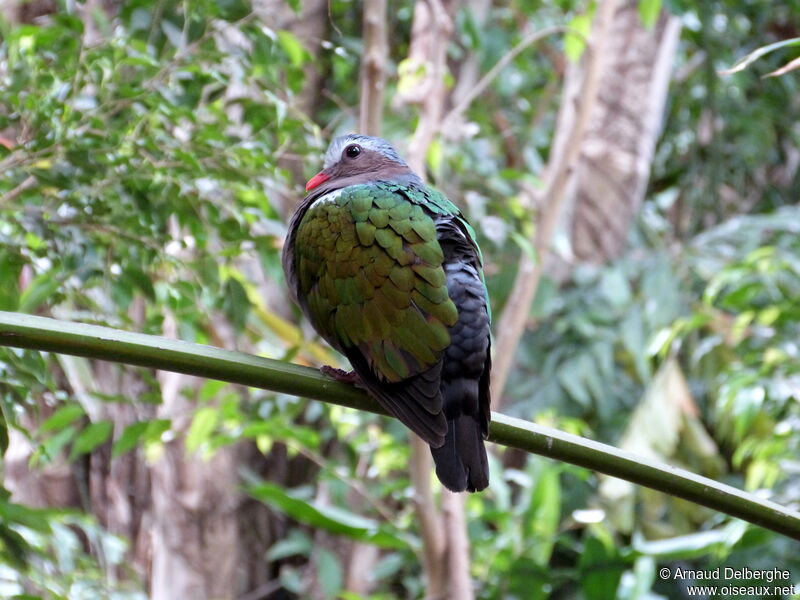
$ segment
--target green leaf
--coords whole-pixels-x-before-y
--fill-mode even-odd
[[[81,455],[89,453],[106,441],[112,433],[113,425],[111,421],[100,421],[91,424],[84,428],[73,443],[70,455],[71,460]]]
[[[234,325],[236,329],[240,331],[244,328],[251,305],[245,289],[239,280],[234,277],[230,277],[226,280],[224,288],[223,309],[226,315]]]
[[[167,419],[155,419],[147,422],[147,428],[144,434],[144,439],[150,442],[159,441],[163,433],[169,430],[171,426],[171,420]]]
[[[594,4],[592,4],[589,11],[580,15],[576,15],[568,25],[569,29],[564,38],[564,52],[568,60],[575,63],[580,58],[584,51],[586,46],[586,41],[590,33],[594,14]]]
[[[644,27],[649,29],[653,27],[657,21],[661,10],[662,0],[639,0],[638,9],[639,15]]]
[[[35,508],[7,501],[8,491],[4,488],[0,488],[0,493],[6,497],[0,500],[0,523],[13,523],[25,526],[38,532],[47,533],[51,532],[51,527],[48,517],[53,512],[49,509]]]
[[[620,338],[624,347],[632,360],[638,377],[643,384],[650,380],[650,364],[647,359],[647,342],[645,334],[645,327],[641,307],[638,305],[633,305],[629,310],[621,324],[621,329]]]
[[[631,287],[621,268],[611,268],[604,271],[600,283],[600,290],[603,294],[615,308],[621,308],[630,303],[632,296]]]
[[[199,448],[202,444],[208,440],[215,429],[219,421],[219,410],[215,407],[205,407],[196,411],[190,427],[186,435],[185,444],[186,448],[189,452],[193,452]]]
[[[85,415],[85,411],[81,405],[77,403],[70,403],[59,408],[39,426],[39,431],[42,432],[60,430]]]
[[[326,598],[332,598],[336,597],[342,588],[344,580],[342,567],[340,562],[336,555],[321,546],[316,552],[319,580]]]
[[[306,556],[311,552],[312,547],[312,543],[308,536],[298,530],[292,530],[287,538],[278,541],[270,548],[266,555],[268,560],[275,561],[297,555]]]
[[[0,556],[3,558],[3,562],[7,562],[11,567],[23,571],[28,569],[28,560],[30,556],[30,547],[23,537],[16,531],[4,524],[0,524]],[[25,596],[14,596],[13,599],[29,597],[33,600],[41,600],[41,597],[23,595]]]
[[[14,282],[13,284],[0,286],[0,310],[13,310],[19,305],[19,290],[16,282],[18,281],[22,266],[22,261],[19,255],[10,250],[4,250],[0,249],[0,272],[4,282]]]
[[[402,553],[397,552],[393,552],[384,555],[375,565],[371,572],[374,581],[379,581],[390,577],[401,570],[406,564]]]
[[[215,4],[219,7],[221,15],[223,18],[229,21],[235,21],[244,18],[249,12],[251,10],[250,3],[243,0],[218,0]]]
[[[561,514],[561,487],[559,477],[560,469],[556,466],[541,462],[540,469],[530,496],[530,503],[525,515],[526,530],[532,542],[531,557],[538,565],[545,566],[549,563],[554,546]]]
[[[477,51],[480,49],[483,36],[482,33],[482,28],[479,24],[474,13],[474,9],[467,4],[463,13],[462,29],[463,35],[470,50]]]
[[[248,493],[255,498],[266,503],[301,523],[336,534],[345,536],[355,540],[369,543],[384,548],[402,549],[408,547],[408,542],[388,526],[379,524],[371,519],[355,514],[344,509],[327,505],[321,505],[312,500],[303,499],[297,493],[288,491],[277,485],[266,481],[248,488]]]
[[[533,261],[537,261],[537,253],[534,245],[531,240],[516,231],[510,231],[510,237],[529,258]]]
[[[201,387],[199,395],[200,400],[204,402],[209,402],[217,397],[223,389],[229,386],[229,383],[222,381],[212,379],[208,379]]]
[[[144,421],[131,424],[125,428],[120,436],[114,443],[112,449],[112,457],[115,458],[133,449],[150,426],[150,422]]]
[[[272,438],[277,438],[281,440],[295,440],[299,442],[307,448],[318,450],[320,443],[320,433],[310,428],[293,424],[289,426],[281,422],[277,418],[272,420],[262,421],[247,424],[241,432],[241,436],[254,439],[260,436],[268,436]]]
[[[616,597],[616,592],[624,569],[624,565],[617,555],[613,546],[608,546],[595,537],[590,537],[585,544],[579,560],[579,564],[581,572],[580,580],[583,591],[587,600],[605,600]]]
[[[585,374],[581,372],[582,363],[578,356],[565,362],[559,369],[557,375],[557,380],[562,387],[569,395],[574,400],[584,407],[588,407],[591,403],[591,396],[585,385]]]
[[[30,232],[25,234],[25,243],[30,250],[36,251],[45,249],[47,245],[45,241],[38,236]]]
[[[655,580],[656,572],[656,562],[651,556],[641,556],[635,560],[632,577],[625,576],[620,583],[619,589],[617,595],[618,600],[646,600],[652,597],[650,591]]]
[[[69,442],[71,442],[77,431],[77,427],[70,425],[44,441],[41,452],[48,460],[53,460]]]
[[[123,278],[126,282],[139,289],[149,301],[155,301],[155,292],[151,280],[142,270],[135,266],[128,266],[123,273]]]
[[[299,67],[303,65],[308,55],[307,52],[297,37],[289,31],[282,30],[277,32],[278,40],[282,48],[290,60],[293,67]]]
[[[443,161],[443,145],[440,139],[436,138],[430,143],[427,154],[427,161],[431,171],[436,177],[440,174]]]
[[[18,311],[25,313],[32,313],[48,300],[52,300],[53,294],[57,291],[60,286],[60,282],[52,271],[48,271],[33,279],[21,295],[19,302]]]
[[[400,61],[397,66],[397,72],[398,76],[397,87],[398,92],[403,93],[407,93],[419,86],[421,82],[425,79],[427,72],[427,68],[425,64],[419,61],[407,58]]]

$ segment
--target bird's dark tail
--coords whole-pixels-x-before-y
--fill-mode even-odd
[[[474,492],[482,490],[488,486],[489,472],[487,456],[484,444],[485,427],[478,410],[477,393],[477,380],[458,379],[443,385],[444,412],[447,418],[448,429],[444,444],[437,448],[431,447],[431,451],[436,467],[436,475],[445,487],[454,492],[470,491]]]

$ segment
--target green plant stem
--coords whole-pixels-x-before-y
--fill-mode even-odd
[[[362,391],[324,376],[315,369],[223,349],[92,325],[0,311],[0,345],[67,354],[160,369],[231,382],[305,397],[380,414],[387,413]],[[673,495],[742,519],[800,541],[800,513],[724,484],[593,441],[494,412],[489,435],[490,441],[590,469]]]

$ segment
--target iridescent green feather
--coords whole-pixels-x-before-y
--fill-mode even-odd
[[[306,299],[309,314],[315,326],[329,342],[341,349],[358,347],[377,376],[385,381],[396,382],[435,366],[450,341],[448,328],[457,322],[458,312],[448,294],[443,266],[443,253],[436,236],[436,226],[432,215],[458,215],[457,208],[438,192],[388,183],[349,186],[320,199],[309,208],[298,226],[296,242],[297,265],[300,296]]]

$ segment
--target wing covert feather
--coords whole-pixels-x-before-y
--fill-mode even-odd
[[[451,341],[448,330],[458,319],[458,312],[448,293],[443,265],[444,254],[437,238],[436,218],[438,207],[432,213],[413,201],[407,189],[399,185],[378,183],[351,186],[322,197],[309,207],[298,226],[295,250],[301,304],[314,325],[324,338],[347,356],[368,387],[384,406],[435,447],[442,444],[447,422],[441,414],[442,401],[439,384],[443,353]]]

